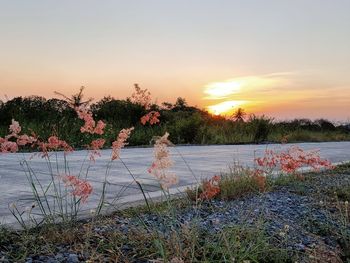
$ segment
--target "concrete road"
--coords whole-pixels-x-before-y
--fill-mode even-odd
[[[171,148],[171,154],[175,163],[172,170],[179,176],[179,184],[170,191],[174,193],[183,190],[188,186],[203,178],[209,177],[224,171],[236,162],[249,166],[253,165],[254,156],[263,156],[265,148],[280,150],[292,146],[289,144],[285,145],[273,144],[271,145],[231,145],[209,146],[180,146]],[[21,163],[25,166],[23,159],[27,161],[30,167],[44,187],[50,183],[50,168],[45,160],[39,157],[31,158],[33,154],[0,154],[0,223],[11,223],[15,221],[8,208],[9,204],[16,202],[19,209],[24,209],[31,204],[31,190]],[[85,158],[89,155],[87,151],[77,151],[66,156],[68,167],[64,165],[62,153],[52,155],[51,162],[53,173],[58,174],[69,173],[73,175],[81,174],[83,178],[88,169],[88,179],[93,183],[94,193],[83,207],[85,211],[96,207],[106,173],[106,168],[110,160],[111,150],[103,150],[101,157],[97,158],[95,163],[91,163]],[[125,166],[118,160],[112,163],[107,174],[108,185],[107,200],[114,200],[118,196],[116,203],[120,205],[130,202],[142,200],[141,192],[133,180]],[[153,148],[128,148],[122,150],[121,157],[130,171],[142,184],[145,190],[150,197],[159,195],[159,186],[156,180],[146,172],[152,161]],[[327,142],[325,143],[301,143],[296,145],[306,150],[319,150],[321,156],[335,162],[350,161],[350,142]]]

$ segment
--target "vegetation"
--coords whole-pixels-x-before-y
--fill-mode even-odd
[[[333,262],[349,259],[350,246],[348,192],[350,185],[348,166],[344,166],[323,177],[320,169],[334,169],[333,165],[327,160],[321,159],[317,151],[307,151],[295,146],[281,152],[266,149],[265,156],[256,158],[254,168],[245,168],[235,165],[227,174],[217,175],[188,191],[188,195],[176,200],[170,193],[170,188],[178,183],[180,176],[171,171],[173,164],[168,147],[172,145],[171,136],[178,142],[195,140],[200,132],[202,139],[210,132],[215,132],[219,129],[237,127],[244,131],[249,128],[254,132],[243,134],[256,142],[264,142],[277,126],[270,118],[251,116],[246,123],[243,109],[236,113],[234,121],[212,116],[195,108],[187,106],[184,99],[179,98],[174,106],[167,102],[162,109],[150,103],[150,93],[135,86],[135,92],[129,100],[119,101],[109,98],[87,107],[90,100],[83,101],[83,88],[71,98],[65,97],[65,101],[27,98],[17,98],[21,106],[10,107],[13,100],[1,105],[11,116],[11,123],[0,139],[0,153],[14,153],[22,149],[35,149],[37,153],[29,158],[40,156],[47,162],[49,183],[45,185],[24,155],[21,163],[32,191],[32,197],[25,198],[33,204],[25,207],[17,202],[9,204],[9,209],[23,230],[15,231],[0,227],[0,260],[20,262],[28,261],[91,262],[169,262],[173,263],[196,262],[283,262],[303,261],[308,258],[322,259],[327,256]],[[141,144],[150,136],[164,130],[172,132],[154,138],[153,160],[147,171],[159,185],[159,196],[163,201],[158,204],[146,194],[144,188],[121,158],[121,149],[127,145],[132,138]],[[113,206],[128,185],[110,199],[106,196],[112,163],[119,161],[129,173],[133,183],[143,195],[146,207],[127,210],[108,217],[102,215],[104,208]],[[104,145],[112,148],[101,191],[96,191],[92,186],[89,172]],[[70,173],[68,156],[74,150],[74,146],[84,146],[88,151],[79,172]],[[100,199],[90,211],[91,219],[80,221],[81,212],[92,193]],[[318,129],[341,129],[318,120]],[[46,122],[50,129],[43,130],[39,123],[45,122],[47,113],[52,118]],[[311,167],[316,174],[303,174],[300,168]],[[323,238],[329,238],[332,245],[326,246]],[[315,209],[314,202],[322,202],[322,207]],[[304,247],[312,238],[315,246]],[[30,107],[37,110],[35,114],[26,110]],[[290,231],[289,223],[293,224],[294,231]],[[22,121],[27,127],[22,127],[18,121]],[[333,190],[333,197],[328,197]]]
[[[290,121],[283,121],[277,122],[265,116],[247,115],[243,109],[238,109],[233,115],[231,119],[227,119],[221,116],[214,116],[203,110],[188,105],[185,99],[179,97],[174,104],[165,102],[160,105],[150,104],[148,109],[143,105],[134,101],[130,98],[123,100],[113,98],[109,96],[89,105],[94,118],[104,121],[107,125],[103,137],[107,142],[111,142],[116,131],[126,127],[136,127],[129,141],[129,145],[149,145],[152,138],[163,134],[169,132],[171,141],[176,144],[228,144],[274,142],[286,141],[291,142],[314,141],[339,141],[350,140],[350,130],[349,125],[336,125],[324,119],[312,121],[307,119],[297,119]],[[33,131],[41,138],[45,140],[53,134],[68,142],[74,147],[83,147],[89,143],[79,130],[83,121],[77,120],[74,107],[85,106],[90,103],[91,99],[83,100],[83,87],[78,93],[69,97],[61,94],[63,99],[47,99],[36,96],[14,98],[5,102],[0,102],[0,137],[4,136],[12,119],[19,121],[27,134]],[[140,124],[140,118],[146,114],[150,110],[160,113],[160,122],[154,125],[144,125]]]
[[[64,224],[47,224],[37,228],[18,231],[0,227],[0,256],[10,261],[23,262],[28,259],[46,261],[57,259],[57,255],[76,255],[77,260],[88,262],[163,262],[179,263],[188,262],[345,262],[350,259],[350,243],[348,199],[341,201],[331,191],[335,180],[339,183],[337,193],[350,186],[348,175],[350,171],[350,165],[346,164],[330,171],[305,173],[303,180],[292,175],[281,177],[271,183],[267,190],[273,192],[295,192],[302,197],[312,198],[312,211],[302,210],[306,218],[299,218],[302,225],[293,230],[294,226],[284,225],[275,235],[270,232],[268,225],[282,219],[291,224],[293,218],[281,218],[270,213],[266,217],[253,215],[250,207],[239,205],[244,200],[239,196],[233,196],[226,201],[227,207],[208,199],[196,203],[185,198],[172,199],[159,203],[154,203],[149,207],[137,207],[119,211],[112,215],[94,218],[77,222],[68,222]],[[319,244],[312,249],[301,251],[293,248],[295,235],[306,229],[310,236],[321,241],[336,242],[337,250]],[[229,212],[236,199],[242,213],[246,211],[246,215],[240,215],[242,222],[229,222],[222,226],[219,219],[206,219],[213,223],[205,227],[199,223],[206,217],[210,218]],[[238,168],[229,172],[228,177],[249,177],[246,170]],[[191,210],[194,217],[190,222],[183,222],[180,215]],[[334,221],[314,220],[312,216],[316,212]],[[282,215],[286,215],[287,208],[282,204],[280,208]],[[228,181],[221,181],[221,186],[228,182],[227,190],[233,185]],[[272,202],[277,207],[281,200],[277,199]],[[252,204],[256,194],[251,192]],[[300,191],[302,185],[304,190]]]

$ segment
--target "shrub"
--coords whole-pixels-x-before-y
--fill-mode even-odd
[[[255,143],[259,143],[267,140],[270,132],[271,131],[272,119],[269,118],[264,116],[258,117],[254,115],[253,114],[250,118],[249,123],[253,131],[253,140]]]

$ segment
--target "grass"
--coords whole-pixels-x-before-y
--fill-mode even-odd
[[[87,262],[101,262],[105,259],[109,262],[146,262],[150,260],[158,262],[294,262],[301,258],[300,252],[288,249],[281,239],[268,233],[266,226],[266,218],[257,218],[252,222],[234,223],[222,226],[220,222],[213,222],[211,227],[203,229],[199,219],[203,216],[203,212],[211,215],[211,201],[200,201],[196,203],[185,198],[178,198],[170,201],[170,205],[165,202],[152,204],[150,210],[146,207],[136,207],[127,209],[110,216],[103,216],[70,224],[45,225],[39,228],[30,229],[25,231],[18,231],[0,227],[0,257],[6,258],[11,262],[24,262],[27,257],[55,255],[63,250],[69,253],[75,253]],[[323,221],[307,218],[302,227],[314,235],[324,238],[335,237],[339,247],[340,261],[332,262],[350,262],[350,227],[348,206],[345,201],[349,201],[350,173],[350,163],[337,167],[334,171],[329,171],[305,174],[303,181],[294,176],[286,176],[267,181],[265,191],[286,191],[318,200],[314,205],[315,209],[324,210],[327,216],[334,219],[340,224],[333,225]],[[234,169],[220,181],[221,193],[217,198],[228,202],[262,192],[257,183],[251,175],[249,170],[240,168]],[[325,262],[321,259],[329,256],[329,248],[320,246],[301,253],[312,262]],[[196,217],[186,222],[180,221],[172,214],[187,210],[193,210]],[[150,220],[157,223],[151,224]]]
[[[229,173],[223,175],[220,184],[220,198],[226,200],[230,200],[242,197],[248,194],[261,192],[266,189],[260,185],[258,180],[252,174],[251,169],[236,166],[236,167],[230,169]]]
[[[87,256],[90,262],[100,262],[107,257],[110,262],[131,262],[135,259],[141,260],[158,259],[168,262],[177,257],[183,259],[187,262],[241,262],[248,260],[255,262],[289,262],[287,252],[283,249],[275,247],[264,230],[263,224],[252,226],[229,226],[214,234],[201,230],[194,225],[184,225],[177,230],[164,235],[141,226],[129,229],[128,234],[117,230],[96,233],[94,229],[100,226],[107,226],[113,223],[108,219],[102,219],[98,222],[81,223],[74,226],[70,225],[52,225],[26,232],[8,232],[2,228],[1,233],[2,241],[1,250],[11,261],[22,262],[31,254],[49,255],[59,251],[57,247],[64,245],[69,247],[71,252]]]

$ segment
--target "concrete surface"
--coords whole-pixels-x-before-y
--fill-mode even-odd
[[[227,170],[229,166],[237,162],[247,166],[253,166],[254,156],[263,156],[266,148],[279,150],[292,146],[289,144],[285,145],[273,144],[271,145],[231,145],[209,146],[180,146],[171,148],[171,154],[175,163],[172,170],[179,176],[179,184],[171,189],[172,194],[183,190],[188,186],[202,179]],[[18,153],[14,154],[0,154],[0,223],[14,223],[15,219],[10,212],[8,206],[14,202],[20,210],[31,205],[33,196],[21,163],[25,166],[22,160],[27,160],[30,167],[37,176],[43,186],[48,185],[51,179],[47,161],[37,156],[31,159],[32,153]],[[106,168],[111,156],[111,150],[103,150],[101,157],[97,158],[95,163],[91,163],[86,159],[88,151],[77,151],[68,155],[66,160],[69,166],[65,167],[62,153],[57,153],[57,164],[55,153],[51,157],[51,164],[55,174],[62,174],[66,172],[76,176],[80,173],[83,178],[88,168],[88,180],[92,182],[94,190],[93,194],[82,208],[86,211],[92,208],[96,207],[106,172]],[[130,202],[142,200],[142,194],[127,170],[121,162],[118,160],[113,162],[107,176],[109,184],[107,190],[107,200],[112,201],[118,196],[114,203],[118,206]],[[154,197],[159,196],[159,186],[156,180],[146,172],[151,163],[153,156],[153,148],[127,148],[122,150],[121,157],[128,168],[141,183],[148,195]],[[334,162],[350,161],[350,142],[326,142],[324,143],[301,143],[296,145],[306,150],[316,149],[320,151],[320,155]]]

